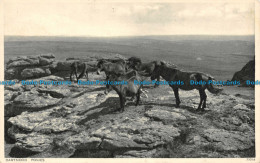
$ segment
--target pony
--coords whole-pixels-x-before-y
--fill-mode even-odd
[[[165,63],[161,62],[161,64],[156,66],[151,78],[154,79],[158,76],[160,76],[165,79],[165,80],[170,82],[173,81],[183,81],[183,84],[176,85],[172,84],[173,85],[168,85],[173,89],[176,100],[176,106],[179,107],[180,103],[179,95],[178,91],[179,89],[186,90],[190,90],[197,89],[199,92],[200,98],[200,102],[198,107],[196,111],[204,111],[206,106],[206,102],[207,96],[205,92],[206,88],[210,93],[217,94],[222,91],[222,89],[216,88],[215,88],[212,83],[208,82],[215,79],[213,77],[204,73],[200,72],[189,72],[180,70],[176,68],[168,67]],[[203,81],[207,83],[208,84],[191,85],[190,82],[192,80],[197,82],[202,81]]]
[[[76,61],[72,63],[71,66],[70,81],[72,81],[72,75],[75,74],[77,81],[78,83],[78,80],[84,76],[87,78],[88,81],[88,72],[87,68],[88,68],[86,63],[85,63],[81,61]],[[78,71],[80,71],[81,69],[81,73],[78,77],[77,74],[78,76]]]
[[[146,63],[142,63],[141,59],[137,57],[131,57],[127,60],[128,62],[128,67],[133,69],[137,71],[138,71],[139,74],[146,77],[151,77],[152,74],[156,66],[160,64],[161,61],[154,61]],[[160,76],[157,76],[156,78],[159,83],[160,80]],[[156,84],[155,85],[154,87],[158,87],[160,85]],[[153,80],[152,78],[151,80]]]
[[[118,75],[114,73],[109,74],[109,80],[112,82],[118,82],[123,81],[128,83],[122,84],[111,84],[111,87],[116,91],[119,96],[120,102],[120,106],[119,111],[121,112],[125,111],[124,110],[126,99],[126,97],[132,97],[132,98],[136,97],[136,102],[135,106],[137,106],[139,103],[140,99],[140,95],[142,91],[142,89],[141,91],[143,85],[141,84],[139,85],[134,83],[135,79],[137,81],[141,81],[141,77],[138,75],[137,71],[134,70],[127,73],[123,75]]]
[[[109,79],[109,74],[113,73],[117,75],[121,75],[125,74],[127,68],[126,67],[126,63],[125,61],[120,59],[121,60],[117,60],[110,62],[112,61],[108,61],[103,59],[101,60],[97,63],[97,74],[99,75],[101,71],[104,71],[106,75],[106,81],[110,80]],[[111,89],[110,85],[107,84],[106,87],[106,89],[104,93],[107,94]]]

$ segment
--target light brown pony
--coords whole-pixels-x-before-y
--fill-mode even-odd
[[[88,81],[88,77],[87,64],[83,62],[79,61],[76,61],[72,63],[71,66],[70,80],[72,81],[72,75],[75,74],[77,81],[78,83],[78,80],[84,76],[87,78]],[[78,71],[81,71],[81,73],[78,77]]]
[[[141,91],[142,85],[134,84],[134,82],[135,80],[140,82],[141,80],[141,78],[136,71],[132,71],[122,75],[118,75],[114,73],[109,74],[109,80],[113,82],[117,81],[118,82],[123,81],[127,82],[127,84],[111,85],[112,88],[116,91],[119,96],[120,102],[120,106],[119,111],[122,112],[124,111],[125,104],[126,100],[126,97],[132,97],[136,96],[137,100],[136,101],[136,106],[139,104]]]
[[[209,85],[207,81],[214,80],[214,78],[206,74],[199,72],[188,72],[182,71],[176,68],[168,67],[165,63],[161,62],[161,64],[156,66],[156,67],[151,77],[153,81],[158,75],[165,79],[167,81],[179,81],[179,80],[184,82],[183,85],[168,85],[173,89],[176,100],[176,104],[178,108],[180,104],[179,94],[178,91],[179,89],[186,90],[191,90],[195,89],[199,90],[200,97],[200,101],[199,105],[197,109],[199,111],[203,111],[206,106],[206,100],[207,96],[204,89],[208,89],[208,91],[214,94],[216,94],[222,91],[222,89],[216,88],[214,87],[212,83],[210,84]],[[207,84],[203,85],[202,84],[198,85],[191,85],[190,82],[192,80],[197,82],[202,81],[203,81],[207,82]]]
[[[109,75],[112,73],[116,75],[121,75],[125,74],[126,70],[126,62],[123,60],[108,61],[103,59],[101,60],[97,63],[97,74],[99,75],[101,71],[104,71],[106,75],[106,81],[109,80]],[[106,89],[104,93],[107,94],[111,89],[110,85],[106,85]]]

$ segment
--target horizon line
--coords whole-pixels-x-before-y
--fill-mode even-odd
[[[255,34],[241,35],[226,35],[222,34],[218,35],[208,34],[172,34],[168,35],[127,35],[111,36],[100,36],[84,35],[4,35],[5,38],[5,36],[8,37],[137,37],[154,36],[255,36]]]

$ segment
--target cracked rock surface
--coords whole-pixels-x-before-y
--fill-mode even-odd
[[[139,158],[152,157],[160,158],[161,157],[193,157],[197,158],[202,157],[249,157],[254,154],[255,138],[254,91],[249,88],[230,87],[224,88],[224,92],[219,95],[214,95],[206,91],[207,95],[207,107],[205,112],[195,112],[199,102],[198,90],[186,91],[180,91],[181,106],[176,108],[174,96],[171,87],[162,85],[157,88],[149,87],[143,88],[148,90],[148,98],[141,98],[140,106],[135,106],[135,102],[127,101],[124,113],[119,113],[117,110],[119,106],[119,99],[117,93],[112,91],[107,95],[103,94],[105,87],[98,85],[82,85],[72,82],[72,85],[59,85],[55,86],[43,85],[31,85],[23,86],[18,84],[14,87],[8,86],[5,87],[5,102],[6,138],[12,139],[11,143],[6,141],[7,147],[12,146],[12,152],[5,154],[10,157],[16,157],[18,153],[25,153],[25,156],[40,158],[41,157],[51,158],[70,157],[113,157],[122,158],[135,157]],[[36,79],[34,81],[45,80],[53,80],[57,81],[67,79],[69,74],[67,76],[61,77],[52,75]],[[103,75],[89,74],[91,80],[104,80]],[[49,64],[50,55],[46,55],[45,59],[41,60],[42,64]],[[240,89],[248,89],[247,94],[242,94]],[[11,65],[18,65],[18,59],[13,61],[15,63]],[[23,57],[22,61],[19,65],[25,65]],[[92,58],[86,61],[94,61]],[[37,64],[33,59],[33,64]],[[15,153],[17,149],[19,152]]]

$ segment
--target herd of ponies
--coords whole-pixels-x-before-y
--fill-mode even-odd
[[[119,112],[123,112],[125,105],[127,96],[128,97],[136,98],[136,107],[139,103],[140,99],[140,94],[143,93],[147,96],[142,88],[144,86],[141,84],[135,84],[134,81],[142,82],[144,77],[149,77],[154,80],[160,81],[160,76],[167,81],[183,81],[183,84],[177,84],[169,85],[172,89],[174,93],[176,101],[176,107],[180,107],[179,89],[185,90],[189,90],[198,89],[200,97],[200,102],[197,111],[204,111],[204,108],[206,108],[206,102],[207,96],[205,92],[206,89],[213,94],[217,94],[223,90],[218,88],[211,84],[207,84],[191,85],[190,80],[197,82],[201,81],[204,82],[204,81],[208,83],[209,80],[214,80],[213,76],[200,72],[191,72],[185,71],[178,69],[175,65],[167,63],[163,61],[155,61],[143,63],[140,58],[136,57],[131,57],[127,60],[119,59],[103,59],[99,60],[96,66],[98,75],[101,71],[105,72],[106,76],[106,80],[115,81],[127,81],[128,84],[112,85],[107,84],[106,88],[104,93],[106,94],[113,89],[119,94],[120,104]],[[76,61],[71,64],[71,69],[70,78],[71,82],[72,80],[73,73],[76,77],[77,81],[81,78],[85,76],[88,81],[88,68],[87,64],[81,61]],[[154,87],[158,87],[160,85],[155,83]],[[78,77],[78,71],[81,71],[80,75]]]

